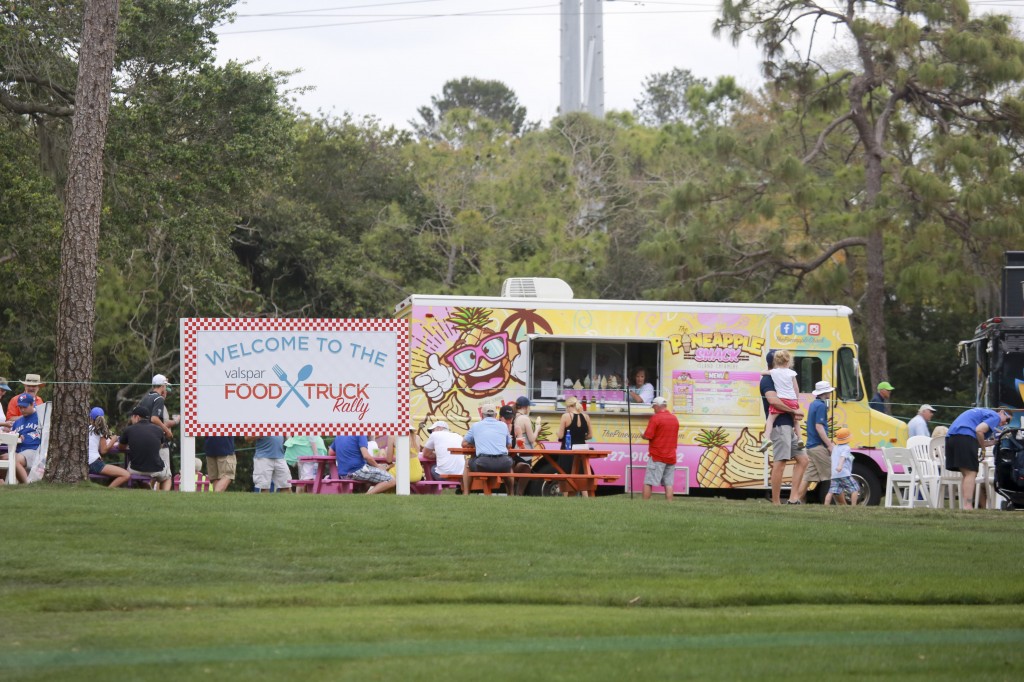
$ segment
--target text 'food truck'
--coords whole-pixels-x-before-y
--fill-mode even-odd
[[[649,405],[628,401],[627,389],[635,368],[643,367],[656,395],[664,396],[681,423],[675,491],[767,489],[770,456],[758,451],[765,426],[758,386],[769,349],[787,349],[793,354],[804,412],[816,381],[828,380],[837,388],[829,402],[830,428],[848,427],[853,433],[854,469],[871,503],[877,503],[884,477],[880,450],[906,441],[906,424],[869,408],[861,381],[847,307],[574,299],[568,285],[556,279],[507,279],[500,297],[412,295],[396,307],[396,317],[410,321],[411,411],[414,426],[424,435],[427,425],[440,418],[461,434],[480,417],[481,403],[514,404],[517,397],[528,396],[533,403],[532,414],[543,417],[541,440],[553,449],[565,399],[574,395],[585,405],[592,424],[592,447],[613,452],[608,458],[593,461],[594,474],[620,475],[618,489],[640,489],[647,460],[647,443],[640,437],[652,412]]]

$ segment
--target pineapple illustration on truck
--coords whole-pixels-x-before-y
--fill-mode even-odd
[[[573,396],[588,407],[594,448],[613,452],[609,457],[592,461],[594,473],[620,476],[611,490],[640,489],[648,446],[640,437],[652,412],[650,406],[630,401],[626,390],[635,369],[642,366],[657,395],[665,395],[681,423],[675,491],[764,491],[770,456],[758,452],[765,420],[758,388],[769,349],[788,349],[793,355],[805,411],[815,382],[828,379],[837,388],[829,402],[830,422],[853,432],[854,473],[866,488],[865,500],[878,502],[885,471],[880,448],[905,443],[906,424],[868,408],[853,341],[849,307],[832,305],[806,306],[575,299],[567,284],[553,279],[507,280],[500,297],[412,295],[396,307],[396,317],[410,321],[411,409],[415,425],[423,431],[430,422],[442,418],[461,434],[479,417],[482,403],[512,404],[523,395],[532,400],[531,414],[541,416],[551,449],[566,397]]]

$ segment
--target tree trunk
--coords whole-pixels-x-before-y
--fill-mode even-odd
[[[85,7],[66,189],[58,293],[58,309],[56,333],[54,406],[46,478],[52,482],[75,483],[87,477],[88,415],[92,375],[97,267],[103,187],[103,156],[109,113],[119,0],[88,0]]]

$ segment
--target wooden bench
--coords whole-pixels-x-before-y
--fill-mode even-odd
[[[440,494],[446,489],[453,489],[459,486],[460,482],[445,480],[423,480],[410,483],[410,492],[416,494]]]
[[[585,491],[594,493],[597,481],[608,482],[613,482],[622,477],[617,475],[541,473],[513,473],[469,472],[471,490],[482,490],[485,495],[491,495],[494,490],[499,488],[508,480],[518,479],[556,481],[567,484],[568,492],[576,492]],[[445,479],[462,481],[462,475],[451,474],[445,476]]]

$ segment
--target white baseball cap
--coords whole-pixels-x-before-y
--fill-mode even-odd
[[[442,420],[439,420],[429,427],[429,431],[433,431],[439,429],[443,429],[447,430],[449,428],[446,422]]]
[[[667,399],[661,396],[656,396],[652,401],[651,405],[667,405]]]
[[[927,410],[933,412],[933,413],[937,411],[934,407],[929,404],[923,404],[919,409],[919,413]]]

